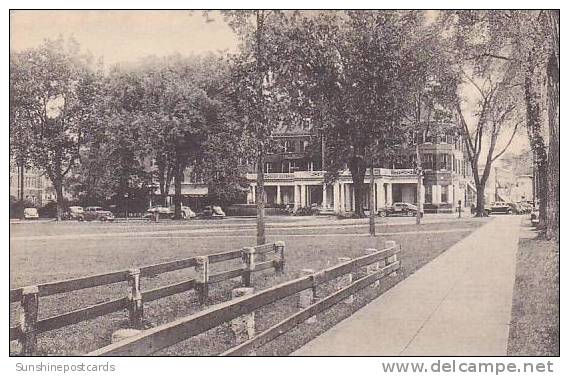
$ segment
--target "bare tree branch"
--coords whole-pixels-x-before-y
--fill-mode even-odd
[[[499,158],[505,153],[512,142],[515,135],[517,131],[518,127],[521,122],[516,122],[512,133],[508,142],[501,152],[499,152],[496,156],[492,158],[491,162],[493,162]]]

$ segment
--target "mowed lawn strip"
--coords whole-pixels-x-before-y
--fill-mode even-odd
[[[146,239],[134,236],[129,239],[115,239],[87,240],[79,242],[67,241],[30,241],[11,245],[11,277],[14,286],[72,278],[199,255],[215,253],[251,245],[255,238]],[[318,236],[332,230],[324,228],[311,230],[314,236],[287,238],[286,234],[268,234],[269,241],[286,240],[286,273],[278,277],[269,271],[254,275],[254,285],[259,290],[299,276],[302,269],[309,268],[318,270],[337,264],[337,257],[355,257],[363,255],[366,247],[382,248],[386,240],[393,240],[402,245],[402,270],[398,277],[385,284],[382,290],[412,273],[485,222],[464,220],[443,224],[389,226],[389,233],[400,232],[400,234],[372,238],[358,234]],[[76,354],[88,352],[108,344],[113,331],[127,325],[127,312],[119,312],[39,335],[39,349],[42,354]],[[39,315],[40,319],[126,295],[128,288],[125,282],[105,286],[41,298]],[[158,325],[199,311],[195,292],[187,292],[145,304],[145,317],[150,325]],[[169,349],[164,353],[183,355],[208,355],[220,353],[235,344],[227,325],[223,325]],[[269,343],[264,350],[270,354],[281,354],[286,348],[290,352],[349,313],[341,305],[326,313],[326,320],[295,336],[274,348]],[[294,296],[257,311],[257,330],[269,327],[297,310],[297,297]],[[142,279],[142,288],[145,290],[178,282],[193,276],[193,269],[187,269]],[[231,289],[240,285],[239,279],[218,284],[211,289],[210,304],[218,303],[230,299]],[[370,295],[365,292],[357,298],[356,305],[364,304],[378,294],[373,290]],[[234,263],[215,265],[213,271],[232,268],[240,264]],[[455,232],[429,234],[428,231],[463,229]],[[17,307],[12,303],[11,312]],[[13,313],[10,322],[15,322]]]
[[[516,267],[516,273],[508,347],[508,356],[559,356],[560,352],[559,281],[559,247],[557,243],[540,239],[520,239]]]

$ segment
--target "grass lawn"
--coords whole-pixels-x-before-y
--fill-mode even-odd
[[[559,281],[559,245],[554,242],[538,239],[522,239],[519,242],[516,267],[516,273],[508,347],[508,356],[559,356],[560,352]]]
[[[268,241],[286,240],[286,269],[284,275],[276,276],[270,271],[254,275],[253,283],[256,289],[262,289],[300,276],[300,270],[308,268],[319,270],[338,263],[338,257],[357,257],[363,255],[366,247],[382,248],[386,240],[394,240],[403,246],[400,256],[402,268],[398,276],[389,278],[379,292],[369,287],[356,295],[356,302],[352,307],[341,304],[321,314],[317,324],[303,324],[257,351],[258,355],[286,355],[349,315],[356,309],[366,304],[382,292],[408,276],[487,221],[467,219],[445,223],[378,227],[378,237],[365,236],[366,228],[353,228],[349,231],[335,228],[284,229],[269,231]],[[254,240],[254,229],[233,238],[230,231],[227,236],[186,238],[166,234],[162,237],[129,237],[89,239],[79,241],[58,239],[20,240],[11,244],[11,287],[95,274],[165,261],[235,249],[252,244]],[[72,355],[86,353],[108,344],[114,331],[127,325],[127,312],[118,312],[39,335],[39,353],[46,355]],[[111,285],[41,298],[39,314],[40,319],[110,299],[125,296],[128,289],[125,282]],[[215,355],[235,345],[235,340],[230,332],[228,325],[224,324],[163,351],[159,355]],[[198,311],[197,295],[191,291],[144,304],[145,319],[153,325],[162,324]],[[292,296],[255,312],[257,332],[267,328],[297,311],[298,296]],[[192,271],[188,269],[142,279],[143,290],[177,282],[192,276]],[[240,285],[240,280],[236,279],[213,286],[210,291],[210,305],[230,299],[231,289]],[[11,304],[11,325],[15,324],[15,310],[18,304]],[[329,285],[322,288],[323,296],[335,287]],[[14,342],[11,350],[17,350]]]

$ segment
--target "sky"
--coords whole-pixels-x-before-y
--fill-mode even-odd
[[[103,57],[105,65],[109,66],[119,62],[134,61],[148,55],[164,56],[179,53],[183,55],[196,54],[221,50],[235,51],[238,43],[236,36],[223,20],[219,14],[212,14],[213,22],[207,22],[201,11],[95,11],[76,10],[72,11],[41,11],[23,10],[10,12],[10,41],[12,49],[17,50],[38,46],[46,38],[54,39],[61,35],[65,37],[73,35],[83,49],[88,50],[97,57]]]
[[[41,10],[10,11],[10,40],[12,49],[17,50],[38,46],[46,38],[56,38],[61,35],[65,37],[74,36],[84,50],[88,50],[96,57],[102,57],[106,67],[122,62],[132,62],[149,55],[164,56],[178,53],[185,55],[219,51],[236,51],[238,46],[237,37],[216,11],[210,15],[214,22],[207,22],[201,11],[171,10],[167,11],[129,10],[125,11],[95,10],[53,11]],[[515,152],[528,148],[525,129],[521,129],[509,150]],[[462,94],[472,102],[476,100],[477,95],[472,86]],[[474,126],[473,108],[467,105],[466,118]],[[505,145],[510,134],[509,130],[498,140],[498,147]]]

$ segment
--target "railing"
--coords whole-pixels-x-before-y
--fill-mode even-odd
[[[34,355],[37,347],[37,334],[57,329],[125,309],[129,310],[129,320],[132,327],[142,327],[143,303],[194,289],[199,293],[200,304],[206,304],[210,285],[241,276],[244,286],[250,286],[252,273],[272,268],[279,273],[284,270],[284,261],[285,245],[283,241],[204,256],[200,256],[145,266],[140,268],[113,272],[91,276],[24,287],[10,290],[10,303],[20,302],[18,325],[9,329],[9,339],[21,341],[21,355]],[[38,320],[39,298],[56,294],[64,293],[126,281],[129,285],[127,297],[124,297],[93,305],[66,313]],[[196,269],[197,277],[173,284],[145,291],[140,290],[140,277],[147,277],[192,267]],[[209,265],[237,259],[242,259],[241,267],[209,275]],[[267,261],[255,263],[255,255],[261,255],[264,259],[269,252],[274,252],[274,257]]]
[[[264,176],[265,180],[283,180],[306,179],[323,179],[326,171],[297,171],[292,173],[265,173]],[[413,177],[417,175],[415,169],[396,169],[374,168],[374,174],[379,177],[384,176],[386,177],[395,176],[399,177],[404,176],[409,176]],[[256,173],[247,173],[245,177],[249,180],[255,180],[257,175]],[[349,169],[343,171],[339,174],[344,177],[348,177],[351,176]],[[368,169],[366,176],[370,176],[370,170]]]
[[[311,297],[309,304],[300,311],[257,335],[250,336],[246,341],[220,355],[240,355],[252,353],[260,346],[267,343],[326,309],[342,301],[352,302],[354,293],[367,286],[374,284],[386,276],[395,274],[400,267],[397,255],[400,250],[400,246],[391,241],[386,243],[387,248],[382,250],[370,249],[366,251],[367,255],[354,259],[349,259],[336,266],[292,280],[250,295],[244,296],[216,305],[192,315],[144,331],[137,335],[109,345],[87,354],[89,356],[115,356],[119,355],[134,356],[146,356],[171,346],[231,320],[242,320],[243,316],[251,315],[255,310],[297,293],[308,292]],[[316,302],[316,289],[324,283],[340,279],[339,290],[323,299]],[[366,276],[352,283],[353,272],[365,267]]]

